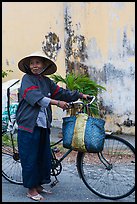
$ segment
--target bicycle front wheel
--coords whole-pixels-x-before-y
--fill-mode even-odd
[[[114,200],[123,198],[128,196],[135,191],[135,149],[130,143],[123,139],[116,136],[111,135],[111,136],[106,135],[103,151],[99,153],[83,153],[79,152],[77,156],[77,164],[78,170],[83,181],[88,188],[89,189],[94,193],[102,198]]]

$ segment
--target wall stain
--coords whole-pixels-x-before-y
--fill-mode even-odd
[[[132,45],[129,39],[128,39],[126,31],[124,31],[123,34],[123,57],[128,56],[135,56],[135,45]],[[134,32],[133,28],[132,27],[131,32]]]
[[[66,60],[68,68],[68,71],[66,72],[70,73],[73,72],[71,73],[79,74],[83,75],[83,74],[88,76],[89,75],[88,70],[88,66],[84,65],[86,64],[81,63],[68,60],[68,62],[66,58]]]
[[[61,48],[61,44],[59,38],[55,33],[51,32],[49,32],[46,36],[45,34],[45,38],[42,43],[42,49],[48,57],[53,59],[56,60],[57,56],[58,53],[60,48]]]
[[[133,67],[131,65],[128,69],[121,70],[115,67],[113,64],[109,63],[105,63],[102,70],[97,70],[96,67],[90,67],[90,75],[91,79],[95,81],[99,84],[105,84],[106,90],[108,85],[110,89],[110,83],[115,84],[115,88],[118,90],[114,93],[116,94],[114,97],[114,94],[110,95],[112,98],[111,102],[107,103],[107,106],[105,99],[102,98],[100,94],[99,99],[99,104],[100,116],[106,118],[106,117],[108,114],[112,116],[114,115],[117,116],[119,115],[115,113],[116,108],[116,104],[114,100],[114,98],[118,97],[117,98],[117,105],[118,103],[122,103],[121,101],[127,99],[125,100],[129,101],[132,99],[127,97],[131,95],[131,91],[134,90],[134,85],[132,90],[132,88],[130,85],[131,82],[135,80],[135,72]],[[123,108],[123,112],[121,113],[120,113],[122,118],[123,115],[123,117],[128,116],[128,117],[132,116],[132,112],[131,111],[130,112],[127,104],[125,104],[125,108]],[[119,89],[119,88],[119,83],[121,87],[121,89]],[[113,89],[114,87],[112,87],[112,91]],[[129,83],[129,85],[126,84]]]
[[[104,104],[103,98],[101,96],[99,102],[98,106],[99,104],[100,116],[102,118],[107,118],[105,117],[107,114],[112,115],[113,113],[113,109],[112,105],[109,106]]]
[[[124,77],[131,78],[133,81],[135,78],[135,72],[133,67],[131,65],[128,70],[120,70],[116,68],[113,64],[109,63],[105,63],[103,66],[102,70],[97,70],[97,68],[93,66],[90,66],[89,69],[90,75],[92,79],[93,80],[94,80],[98,82],[104,82],[106,84],[111,81],[114,80],[120,80],[122,85],[124,85]]]
[[[110,63],[106,63],[105,65],[104,63],[103,70],[104,71],[102,71],[104,75],[104,82],[107,83],[109,81],[117,79],[120,79],[121,82],[123,82],[123,78],[125,74],[125,71],[120,70],[116,69],[114,65]]]
[[[84,62],[88,57],[86,50],[85,37],[81,35],[75,35],[75,33],[73,29],[71,28],[73,27],[71,18],[68,14],[68,10],[66,7],[65,14],[65,19],[64,17],[65,23],[65,30],[66,34],[65,43],[65,49],[66,59],[65,57],[66,70],[67,72],[71,72],[85,74],[87,75],[88,73],[88,66],[85,65],[81,62]],[[80,24],[79,25],[80,27]]]
[[[7,58],[6,61],[6,65],[9,66],[9,62]]]

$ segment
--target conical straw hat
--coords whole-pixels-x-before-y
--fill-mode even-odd
[[[41,74],[44,75],[49,75],[55,73],[57,71],[57,67],[55,63],[47,56],[46,55],[43,51],[39,51],[35,52],[31,54],[26,56],[18,62],[18,66],[21,71],[25,73],[27,73],[26,66],[29,67],[30,59],[32,57],[40,57],[44,59],[45,67],[47,67],[43,73]]]

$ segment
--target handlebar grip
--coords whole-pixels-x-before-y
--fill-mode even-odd
[[[74,105],[74,103],[73,102],[69,102],[68,105]]]

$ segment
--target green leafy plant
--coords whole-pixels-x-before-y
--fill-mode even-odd
[[[2,145],[5,146],[12,147],[12,144],[11,137],[10,133],[4,133],[2,136]],[[14,135],[13,141],[15,146],[17,146],[17,135]]]
[[[2,78],[3,78],[7,77],[9,71],[10,72],[14,72],[11,70],[5,70],[7,71],[2,70]]]
[[[106,90],[106,88],[100,85],[99,85],[94,81],[89,78],[89,76],[85,75],[78,74],[76,75],[73,73],[68,73],[64,79],[60,74],[55,74],[51,75],[51,77],[54,81],[56,83],[62,82],[62,83],[66,84],[66,88],[70,90],[77,90],[82,93],[91,95],[97,97],[97,96],[102,90]],[[90,108],[92,115],[97,116],[99,115],[99,109],[97,104],[97,100],[93,102]]]

